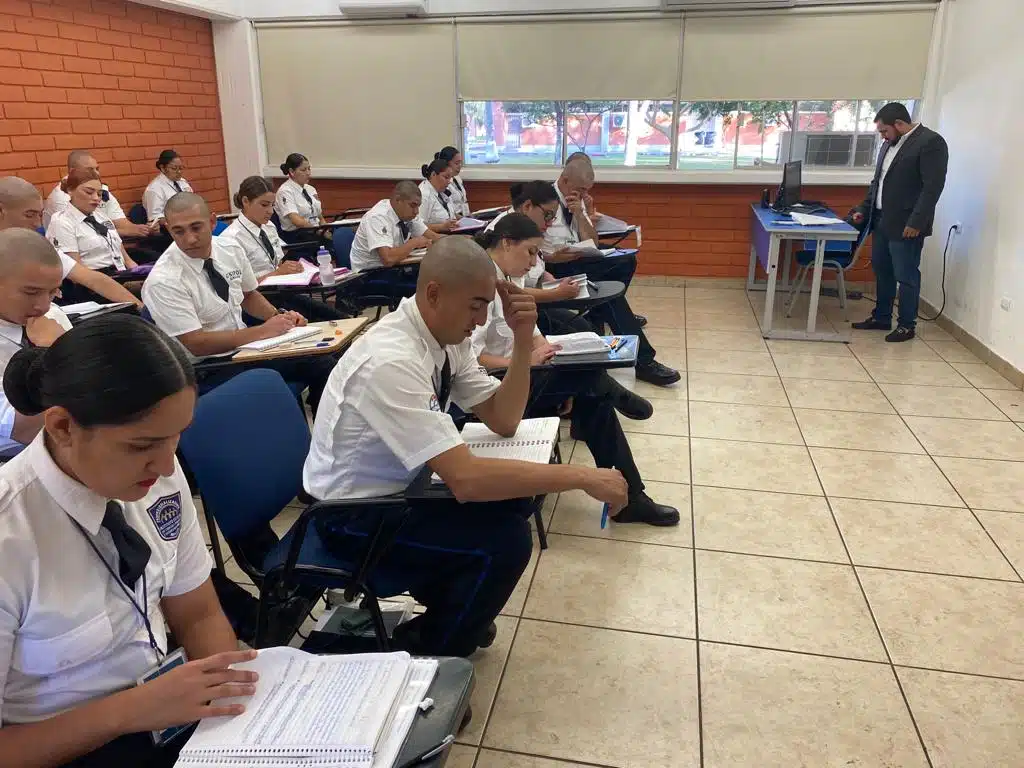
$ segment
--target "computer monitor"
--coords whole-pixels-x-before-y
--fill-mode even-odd
[[[782,209],[795,205],[801,201],[802,171],[802,161],[791,161],[784,165],[782,180],[776,201],[775,208]]]

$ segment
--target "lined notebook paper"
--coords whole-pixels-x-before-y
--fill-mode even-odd
[[[285,333],[275,337],[254,341],[243,345],[238,349],[247,349],[260,351],[273,348],[284,344],[293,342],[322,334],[324,329],[311,326],[294,327]]]
[[[213,718],[202,721],[181,752],[175,768],[216,768],[318,766],[325,768],[384,768],[395,761],[383,762],[391,752],[397,755],[413,721],[409,711],[422,700],[437,670],[437,660],[414,660],[406,653],[317,656],[287,647],[260,650],[258,657],[235,668],[255,670],[260,676],[254,696],[245,700],[246,712],[234,717]]]
[[[466,424],[462,432],[462,438],[474,456],[485,458],[496,458],[516,460],[547,464],[551,457],[552,451],[557,440],[560,421],[558,417],[522,419],[514,437],[505,438],[491,431],[483,424],[475,422]],[[444,481],[435,473],[432,477],[432,482],[440,484]]]

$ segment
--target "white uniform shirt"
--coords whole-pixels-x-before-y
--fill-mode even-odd
[[[177,183],[180,189],[176,188],[171,180],[165,175],[160,173],[149,184],[143,194],[142,204],[146,211],[148,221],[152,222],[164,217],[165,205],[169,199],[179,192],[193,192],[194,190],[186,180],[182,179]]]
[[[46,231],[46,237],[58,250],[77,253],[82,264],[91,269],[100,270],[112,267],[119,271],[126,269],[121,238],[111,220],[98,209],[92,215],[98,223],[107,227],[107,232],[105,236],[100,235],[84,221],[87,215],[72,205],[68,205],[51,219],[50,224]]]
[[[269,222],[260,227],[246,218],[244,214],[240,214],[221,234],[221,238],[231,238],[240,246],[249,262],[256,277],[260,278],[275,270],[280,265],[284,258],[283,245],[275,226]],[[266,235],[271,245],[272,254],[267,251],[260,239],[259,233],[261,229]]]
[[[43,229],[48,229],[51,218],[56,214],[64,210],[70,204],[70,196],[60,188],[62,184],[58,183],[51,192],[46,201],[43,212]],[[103,183],[102,188],[108,195],[107,200],[101,203],[98,209],[112,221],[116,221],[127,218],[120,204],[107,185]],[[61,183],[67,180],[65,176]]]
[[[353,272],[383,266],[383,262],[375,251],[382,247],[400,247],[408,240],[403,235],[399,223],[400,219],[388,198],[378,202],[362,217],[354,238],[350,255]],[[407,223],[410,238],[423,235],[427,231],[427,227],[421,218],[418,216]]]
[[[526,287],[535,288],[539,286],[539,283],[546,270],[546,266],[542,256],[538,254],[535,265],[530,268],[523,280],[522,285]],[[490,231],[494,229],[499,221],[510,213],[515,211],[511,207],[491,220],[484,231]]]
[[[575,216],[572,217],[572,222],[568,225],[566,214],[568,210],[564,197],[558,187],[554,185],[558,196],[559,204],[555,218],[550,224],[544,235],[544,242],[542,248],[546,253],[552,253],[565,246],[580,242],[578,223]]]
[[[312,185],[308,184],[301,186],[290,178],[283,182],[277,191],[274,206],[280,220],[282,229],[287,232],[294,232],[297,228],[288,218],[288,214],[297,214],[308,220],[312,224],[316,225],[321,223],[322,211],[322,205],[316,190]],[[310,201],[303,194],[303,189],[309,195]]]
[[[458,176],[452,178],[452,180],[447,189],[452,193],[448,199],[452,210],[452,218],[460,218],[469,216],[471,212],[468,201],[468,194],[464,184]]]
[[[439,224],[457,217],[453,205],[443,191],[438,193],[427,180],[423,180],[419,185],[422,201],[418,217],[426,224]]]
[[[443,349],[428,330],[413,296],[403,300],[397,310],[387,315],[352,345],[330,376],[316,416],[310,450],[303,469],[303,485],[310,494],[320,499],[377,497],[402,492],[427,461],[463,442],[450,416],[442,410],[437,398],[446,351],[451,369],[451,400],[467,411],[490,398],[501,384],[478,365],[470,339]]]
[[[225,302],[217,294],[203,268],[205,260],[190,257],[173,244],[159,258],[143,284],[142,299],[157,326],[170,336],[176,337],[195,331],[233,331],[245,328],[241,306],[246,294],[257,289],[258,283],[249,262],[240,246],[232,239],[214,237],[212,243],[212,259],[217,270],[229,284],[229,301]]]
[[[478,357],[484,353],[498,357],[511,358],[514,341],[514,335],[504,318],[503,307],[500,297],[496,294],[494,299],[488,307],[488,315],[485,324],[476,328],[472,335],[474,354]],[[495,269],[498,280],[502,281],[507,280],[521,288],[525,285],[525,277],[509,278],[503,272],[495,262]],[[534,337],[542,335],[535,325],[533,333]]]
[[[0,384],[7,365],[11,359],[24,345],[24,326],[16,325],[0,318]],[[11,438],[14,427],[16,412],[7,399],[6,395],[0,386],[0,455],[9,455],[25,446]],[[61,308],[55,305],[51,305],[45,316],[55,321],[66,331],[72,327],[68,318]],[[71,268],[67,268],[64,274],[65,278]],[[75,264],[69,257],[64,257]],[[0,526],[2,526],[2,518],[0,518]]]
[[[882,165],[878,185],[875,204],[876,209],[881,210],[884,181],[890,167],[898,153],[908,137],[920,126],[915,124],[910,131],[900,137],[900,138],[895,144],[888,147],[885,155],[882,160]]]
[[[101,527],[107,501],[62,472],[51,458],[41,433],[24,452],[0,469],[0,724],[5,725],[43,720],[100,697],[134,686],[137,678],[158,662],[143,621],[75,522],[83,528],[116,574],[118,558],[110,533]],[[186,479],[176,463],[174,476],[160,478],[141,501],[122,503],[126,520],[148,543],[152,552],[143,576],[135,586],[135,600],[146,612],[157,644],[163,652],[169,651],[160,600],[192,592],[208,579],[211,566]]]

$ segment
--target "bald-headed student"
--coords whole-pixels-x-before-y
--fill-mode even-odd
[[[37,188],[25,180],[15,176],[0,177],[0,232],[12,228],[20,228],[36,231],[42,221],[43,202]],[[62,267],[62,279],[67,279],[112,302],[130,302],[141,308],[141,301],[109,276],[86,267],[60,251],[57,251]]]
[[[167,201],[163,211],[164,223],[174,242],[158,259],[142,288],[143,299],[157,327],[183,344],[195,361],[230,354],[246,343],[282,335],[297,326],[306,326],[307,320],[298,312],[277,310],[258,290],[258,282],[243,249],[233,238],[212,237],[216,218],[203,198],[192,192],[179,192]],[[260,362],[260,367],[277,369],[286,380],[304,383],[309,389],[308,402],[315,414],[327,378],[335,360],[334,355],[311,355]],[[207,378],[200,378],[200,390],[204,392],[243,370],[243,366],[230,366]],[[242,311],[261,323],[247,328]]]
[[[419,216],[422,197],[418,185],[411,181],[402,181],[395,185],[390,199],[380,200],[362,218],[356,232],[351,251],[351,264],[354,271],[396,265],[410,257],[413,251],[427,246],[443,236],[430,230]]]
[[[30,229],[11,227],[0,232],[0,381],[9,362],[16,352],[26,346],[48,347],[71,326],[66,314],[50,302],[58,293],[62,278],[62,264],[56,249],[42,236]],[[43,415],[27,416],[14,410],[4,394],[0,391],[0,458],[7,459],[25,447],[41,431]]]
[[[128,219],[117,199],[106,184],[102,184],[102,201],[98,209],[103,214],[112,222],[119,235],[123,237],[145,237],[155,233],[158,227],[144,224],[135,224]],[[46,200],[42,215],[43,227],[48,229],[51,217],[67,208],[70,203],[70,195],[61,187],[68,177],[66,175],[53,189]],[[99,162],[88,150],[73,150],[68,154],[67,165],[68,174],[77,169],[91,169],[99,172]]]
[[[469,451],[447,410],[451,402],[474,414],[495,433],[510,436],[516,432],[528,401],[536,307],[533,299],[510,282],[497,282],[495,269],[485,251],[467,237],[449,237],[431,246],[421,264],[415,293],[354,343],[330,376],[303,471],[304,488],[317,499],[354,499],[400,494],[426,464],[443,480],[455,498],[412,506],[394,542],[374,570],[374,578],[395,588],[393,594],[407,591],[428,609],[395,630],[395,646],[427,655],[467,655],[493,641],[495,620],[528,563],[532,542],[528,520],[533,496],[579,489],[618,512],[627,502],[627,484],[618,470],[476,457]],[[490,376],[478,365],[471,339],[473,330],[487,321],[489,306],[497,294],[501,297],[505,320],[514,337],[507,372],[502,382]],[[335,523],[326,520],[320,531],[326,546],[345,559],[359,558],[377,518],[374,512]]]

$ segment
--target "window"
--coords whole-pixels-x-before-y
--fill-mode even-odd
[[[864,100],[847,100],[819,101],[796,101],[796,128],[793,134],[790,156],[793,160],[803,160],[807,166],[822,168],[870,168],[874,164],[880,144],[880,140],[874,122],[874,115],[889,99]],[[915,101],[904,101],[913,116]]]
[[[475,165],[489,164],[544,165],[560,164],[562,160],[562,128],[565,122],[565,114],[560,102],[546,101],[463,101],[464,147],[465,163]]]
[[[669,101],[647,100],[626,101],[595,101],[565,102],[566,120],[566,152],[583,151],[590,155],[595,166],[652,167],[669,167],[671,151],[671,130],[673,103]]]
[[[734,102],[704,102],[681,102],[679,108],[679,120],[677,136],[678,148],[677,168],[684,170],[733,170],[735,158],[735,127],[738,115],[738,104]]]
[[[788,146],[788,136],[793,124],[793,102],[768,100],[741,102],[736,125],[737,143],[736,168],[751,168],[778,167],[789,159]]]

